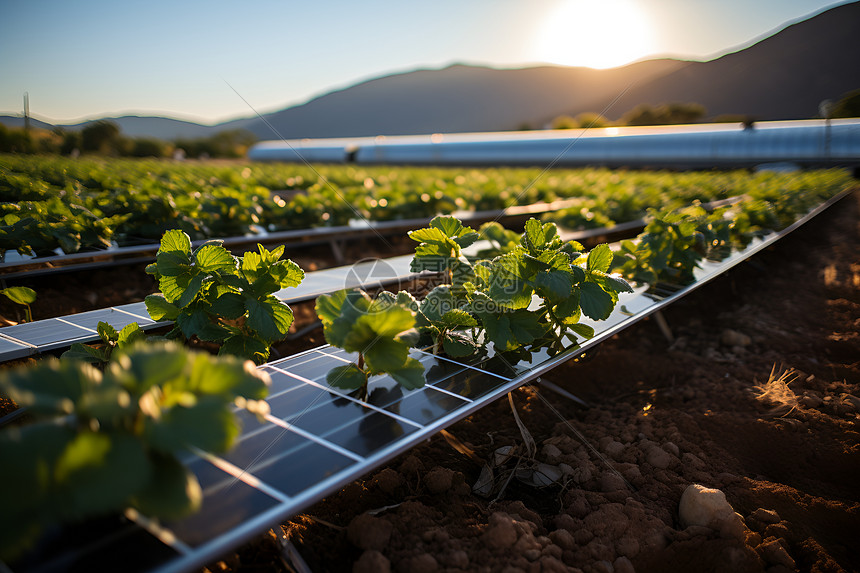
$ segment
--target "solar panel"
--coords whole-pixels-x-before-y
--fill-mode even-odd
[[[0,328],[0,362],[68,347],[75,342],[86,343],[98,340],[97,328],[98,322],[106,322],[118,330],[130,323],[137,322],[143,330],[150,330],[171,324],[167,321],[155,322],[150,318],[144,302],[140,302],[108,308],[95,310],[68,316],[36,321]],[[283,289],[274,294],[278,299],[288,304],[315,299],[320,295],[346,288],[359,287],[367,289],[382,287],[407,281],[419,275],[409,269],[412,256],[401,256],[388,259],[370,260],[354,265],[339,267],[306,273],[305,278],[298,287]]]
[[[424,365],[426,385],[409,391],[386,375],[373,378],[366,403],[327,383],[325,374],[332,368],[352,361],[355,357],[339,349],[323,346],[261,366],[273,380],[268,401],[272,412],[262,422],[242,411],[243,431],[235,448],[221,457],[197,450],[186,460],[202,486],[204,496],[201,512],[181,520],[156,523],[129,509],[123,518],[112,517],[58,530],[24,562],[15,564],[15,571],[85,570],[110,568],[171,573],[202,566],[264,530],[280,522],[494,400],[613,336],[620,330],[669,305],[790,232],[834,202],[835,198],[783,231],[755,241],[723,262],[706,262],[695,273],[697,282],[685,287],[672,287],[659,294],[643,287],[631,293],[622,293],[610,319],[594,323],[595,337],[554,353],[544,348],[510,360],[490,350],[482,356],[464,361],[437,356],[416,348],[410,354]]]

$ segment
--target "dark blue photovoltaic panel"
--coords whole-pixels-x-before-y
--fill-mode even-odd
[[[621,295],[615,311],[605,322],[582,321],[595,327],[596,336],[559,354],[546,351],[496,354],[491,347],[481,356],[467,360],[454,360],[413,349],[410,354],[424,365],[426,386],[408,391],[387,375],[371,377],[366,403],[346,390],[329,385],[325,375],[333,368],[353,362],[357,357],[334,347],[321,347],[259,367],[272,378],[268,415],[262,420],[244,411],[237,413],[243,430],[234,449],[223,456],[190,453],[183,458],[200,483],[204,493],[203,511],[191,517],[161,524],[161,530],[146,519],[128,514],[137,524],[120,517],[53,531],[28,561],[12,564],[15,572],[40,570],[49,563],[49,570],[121,570],[154,568],[161,573],[176,573],[198,569],[277,521],[292,515],[474,411],[615,334],[619,330],[668,305],[791,231],[795,226],[753,244],[719,264],[707,262],[695,273],[699,282],[684,288],[662,285]],[[47,339],[43,325],[28,324],[17,330],[26,341]],[[64,333],[86,330],[66,323]]]

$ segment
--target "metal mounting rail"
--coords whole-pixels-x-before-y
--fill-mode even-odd
[[[243,432],[235,448],[224,456],[198,451],[187,457],[187,465],[201,483],[204,498],[200,512],[182,520],[157,522],[132,511],[50,531],[30,553],[8,568],[16,573],[63,570],[113,570],[175,573],[197,569],[374,469],[491,402],[603,342],[624,329],[684,297],[801,226],[848,193],[844,193],[818,207],[783,231],[758,239],[721,262],[704,262],[696,271],[694,284],[673,287],[662,297],[649,293],[646,286],[621,295],[614,313],[605,321],[589,322],[595,329],[595,337],[554,354],[540,348],[525,359],[507,357],[490,350],[484,355],[460,362],[415,349],[411,354],[425,366],[425,387],[407,391],[388,376],[373,378],[367,403],[327,384],[326,374],[331,368],[351,362],[356,357],[326,345],[259,367],[273,379],[268,400],[272,412],[262,423],[242,410]]]

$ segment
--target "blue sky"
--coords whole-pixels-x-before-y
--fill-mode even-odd
[[[609,67],[635,60],[666,55],[704,61],[745,46],[792,21],[846,2],[815,0],[437,0],[433,2],[250,0],[241,3],[218,0],[82,0],[76,1],[0,0],[0,113],[22,113],[23,93],[28,91],[32,116],[60,123],[130,113],[162,115],[209,124],[254,114],[248,105],[261,112],[274,111],[365,79],[418,68],[440,68],[455,62],[517,68],[540,63]]]

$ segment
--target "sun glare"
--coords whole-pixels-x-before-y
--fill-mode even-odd
[[[634,0],[561,0],[555,9],[548,13],[535,41],[535,52],[538,60],[561,65],[584,66],[601,69],[620,66],[647,55],[651,51],[652,41],[651,25],[647,16]]]

